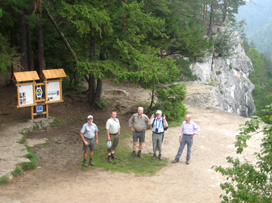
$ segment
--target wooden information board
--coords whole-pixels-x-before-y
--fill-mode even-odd
[[[26,107],[31,107],[31,118],[33,121],[34,116],[41,115],[45,114],[48,119],[49,114],[48,109],[48,104],[53,103],[59,102],[63,102],[62,91],[62,78],[67,77],[63,69],[53,69],[51,70],[43,70],[40,78],[44,78],[44,82],[40,83],[36,83],[36,80],[40,80],[40,79],[36,71],[15,72],[13,78],[17,83],[17,95],[18,103],[17,108]],[[46,94],[42,93],[44,88],[45,93]]]

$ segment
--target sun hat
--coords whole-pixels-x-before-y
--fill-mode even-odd
[[[161,110],[157,110],[156,113],[157,114],[162,114],[162,111]]]

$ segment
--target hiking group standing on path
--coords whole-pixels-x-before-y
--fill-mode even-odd
[[[152,160],[155,160],[158,152],[158,159],[162,161],[162,145],[165,131],[168,127],[168,123],[165,116],[160,109],[156,111],[156,115],[152,114],[151,118],[149,120],[148,116],[143,113],[144,111],[143,107],[138,107],[138,112],[132,115],[129,121],[129,126],[132,132],[133,146],[133,151],[130,158],[132,159],[136,157],[142,158],[142,148],[145,141],[145,133],[151,126],[152,130],[152,135],[153,155]],[[178,163],[184,148],[187,144],[187,149],[186,164],[190,164],[189,163],[191,156],[191,151],[193,143],[193,137],[199,133],[200,129],[198,125],[192,120],[190,115],[185,115],[185,121],[182,123],[179,136],[180,147],[176,156],[172,163]],[[95,149],[96,144],[98,144],[98,130],[97,126],[93,122],[93,115],[87,116],[88,122],[84,124],[80,132],[81,137],[83,142],[83,147],[84,155],[83,166],[86,167],[88,166],[87,159],[87,155],[89,149],[90,151],[90,156],[89,165],[94,166],[93,159],[93,152]],[[117,117],[117,111],[112,111],[111,116],[106,123],[107,141],[108,155],[107,160],[111,163],[113,159],[117,159],[119,158],[115,155],[115,151],[118,145],[120,133],[121,126],[118,118]],[[137,146],[138,141],[139,143],[139,147],[138,154],[136,154]]]

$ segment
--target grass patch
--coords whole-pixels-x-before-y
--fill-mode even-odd
[[[35,169],[37,165],[36,155],[33,153],[31,147],[27,146],[26,147],[26,148],[28,152],[28,153],[25,157],[29,159],[31,161],[29,162],[24,162],[21,167],[23,167],[21,168],[25,171],[26,170]]]
[[[21,132],[20,134],[23,136],[21,140],[19,142],[20,144],[24,144],[26,140],[26,132]]]
[[[18,176],[22,174],[23,170],[21,166],[17,166],[13,172],[12,171],[12,175],[15,177]]]
[[[37,124],[36,123],[33,127],[33,129],[34,131],[38,129],[39,129],[39,125]]]
[[[1,185],[5,184],[9,182],[9,178],[6,176],[4,176],[0,178],[0,185]]]
[[[51,128],[52,127],[65,124],[65,121],[63,119],[55,118],[54,119],[50,124]]]
[[[41,145],[44,147],[46,147],[50,145],[51,143],[48,141],[47,141]]]
[[[144,154],[142,159],[137,157],[130,159],[132,151],[127,146],[125,142],[126,138],[131,137],[131,130],[127,127],[122,127],[122,130],[118,146],[115,152],[116,156],[118,156],[119,160],[113,160],[112,164],[107,162],[107,150],[106,143],[107,139],[105,129],[100,128],[99,145],[96,146],[96,150],[93,158],[96,167],[102,167],[106,170],[114,171],[118,171],[126,173],[132,172],[138,175],[153,175],[157,172],[164,167],[168,165],[168,159],[164,157],[162,161],[156,160],[152,160],[152,154]],[[82,167],[82,170],[87,171],[90,166],[88,168]],[[151,147],[149,146],[143,146],[146,147]],[[132,146],[132,139],[131,144]]]

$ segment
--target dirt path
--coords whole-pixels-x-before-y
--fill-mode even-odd
[[[226,165],[225,157],[234,154],[233,142],[235,141],[234,136],[238,133],[239,124],[244,123],[246,119],[221,111],[196,108],[188,106],[188,112],[193,115],[193,120],[199,124],[202,130],[200,135],[194,138],[194,142],[191,163],[188,167],[184,162],[186,153],[183,153],[180,163],[174,164],[170,163],[167,167],[163,169],[153,176],[136,176],[132,174],[126,174],[115,172],[106,172],[95,169],[85,172],[78,170],[55,170],[42,167],[27,173],[16,181],[7,185],[0,187],[0,202],[7,202],[13,200],[23,202],[133,202],[216,202],[220,202],[219,197],[221,190],[219,186],[222,177],[210,168],[214,165]],[[173,159],[179,146],[178,139],[179,126],[168,130],[165,136],[165,140],[163,144],[163,156]],[[144,152],[147,153],[152,151],[151,138],[151,132],[148,132]],[[261,138],[257,135],[250,145],[254,145]],[[26,181],[31,179],[31,184],[26,184]],[[252,153],[251,149],[248,153]],[[249,155],[246,159],[250,159]]]

